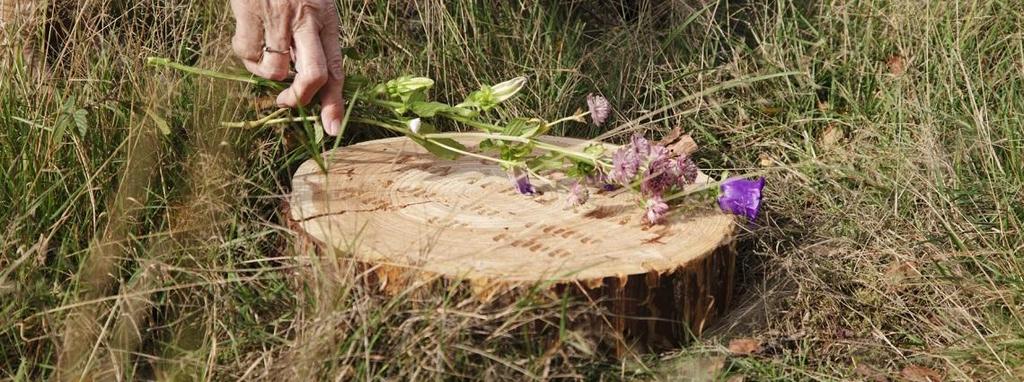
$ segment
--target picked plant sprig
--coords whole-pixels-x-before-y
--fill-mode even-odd
[[[451,160],[467,156],[495,163],[506,171],[512,184],[520,194],[531,195],[538,192],[530,181],[530,175],[543,179],[543,172],[560,171],[575,181],[569,185],[567,203],[574,206],[585,203],[589,198],[588,185],[607,189],[624,188],[639,195],[645,221],[650,224],[661,223],[669,213],[668,202],[698,191],[712,189],[710,184],[687,191],[686,187],[696,181],[698,169],[688,155],[675,154],[665,147],[637,136],[610,156],[602,142],[592,142],[578,151],[540,140],[556,125],[568,122],[592,123],[600,127],[610,117],[611,105],[604,97],[592,94],[587,96],[587,109],[550,122],[540,118],[520,117],[498,121],[489,117],[489,112],[515,96],[526,86],[527,78],[518,77],[493,85],[484,85],[467,95],[463,101],[454,105],[430,100],[429,93],[435,82],[427,77],[403,76],[370,86],[361,78],[349,77],[345,90],[350,103],[388,110],[393,117],[379,117],[373,114],[351,116],[357,105],[350,105],[344,121],[374,126],[404,135],[438,157]],[[720,189],[719,206],[725,212],[755,219],[759,211],[764,178],[757,181],[727,179],[717,183]],[[286,84],[247,75],[227,74],[177,63],[164,58],[150,57],[146,63],[201,76],[236,81],[277,90],[284,89]],[[283,107],[255,121],[223,122],[224,127],[250,128],[297,122],[320,122],[317,116],[288,117]],[[445,120],[477,130],[469,133],[446,133],[437,131],[431,120]],[[457,141],[459,137],[480,138],[476,153]],[[545,179],[546,183],[561,187],[556,183]]]

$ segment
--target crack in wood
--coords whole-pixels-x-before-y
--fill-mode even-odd
[[[421,201],[419,202],[412,202],[395,207],[386,205],[372,208],[343,210],[343,211],[329,212],[318,214],[300,219],[293,220],[296,222],[301,223],[311,220],[323,217],[337,215],[342,215],[347,213],[370,212],[374,212],[384,210],[396,209],[400,210],[411,206],[425,204],[433,202],[434,201]]]

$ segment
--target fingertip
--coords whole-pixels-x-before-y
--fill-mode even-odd
[[[333,136],[337,136],[340,129],[340,121],[330,121],[330,122],[324,125],[325,131],[328,135]]]
[[[279,107],[289,108],[293,108],[297,106],[293,96],[290,96],[291,92],[291,87],[281,92],[277,97],[276,102]]]
[[[321,121],[323,121],[323,125],[326,133],[332,136],[337,136],[341,129],[341,125],[344,113],[343,106],[337,105],[325,105],[321,113]]]

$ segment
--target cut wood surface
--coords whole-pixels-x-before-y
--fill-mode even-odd
[[[593,187],[589,203],[575,208],[565,205],[569,180],[556,174],[532,181],[541,194],[530,197],[516,193],[505,173],[497,164],[466,156],[452,162],[435,157],[405,137],[366,142],[325,152],[323,159],[326,171],[313,159],[301,165],[294,177],[289,211],[295,227],[323,248],[341,253],[405,278],[421,275],[466,281],[483,292],[493,287],[549,281],[580,286],[590,297],[609,298],[613,310],[626,315],[657,318],[666,328],[634,331],[662,330],[659,336],[673,340],[686,336],[681,326],[697,332],[731,300],[735,255],[732,243],[735,229],[734,217],[717,212],[710,202],[685,204],[662,225],[648,226],[642,222],[642,210],[634,194],[624,191],[601,192]],[[562,146],[583,145],[585,141],[563,138],[546,138]],[[459,138],[461,142],[472,148],[479,139]],[[694,187],[710,180],[702,173]],[[622,321],[620,330],[636,325]]]

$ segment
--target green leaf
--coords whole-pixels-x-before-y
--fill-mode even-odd
[[[485,151],[497,149],[499,145],[497,144],[499,143],[494,140],[490,139],[483,139],[478,145],[478,149],[481,151]]]
[[[358,61],[364,60],[364,57],[353,47],[345,47],[341,49],[342,54],[347,58]]]
[[[440,145],[444,145],[462,151],[468,151],[466,147],[460,143],[450,138],[425,139],[421,136],[438,132],[436,127],[431,124],[425,122],[421,122],[418,134],[407,134],[408,137],[418,144],[424,147],[429,152],[443,159],[453,160],[458,158],[462,155]]]
[[[386,94],[389,99],[393,101],[400,101],[402,104],[394,108],[395,114],[402,115],[408,111],[411,104],[418,102],[425,102],[427,98],[426,92],[433,86],[434,82],[430,78],[422,77],[403,76],[374,87],[374,92],[378,94]]]
[[[542,120],[534,118],[530,119],[520,118],[516,118],[509,122],[505,127],[503,131],[504,135],[528,138],[532,138],[545,133],[549,130],[549,126]]]
[[[570,177],[577,178],[583,178],[590,175],[593,175],[595,171],[595,167],[588,162],[570,159],[573,164],[573,166],[566,171],[566,175]]]
[[[531,155],[534,150],[534,145],[531,143],[521,143],[513,144],[507,143],[501,147],[501,159],[510,162],[523,162],[525,158]]]
[[[590,155],[595,157],[603,155],[606,151],[606,147],[602,144],[598,143],[594,143],[584,148],[583,152]]]
[[[547,153],[547,154],[536,157],[526,162],[528,167],[538,172],[556,170],[563,168],[564,163],[561,156],[555,153]]]
[[[459,158],[462,154],[449,150],[449,149],[438,144],[438,143],[453,148],[465,151],[467,149],[462,144],[452,139],[447,138],[428,140],[415,136],[410,136],[408,137],[423,147],[429,152],[440,158],[450,160],[454,160]]]
[[[410,108],[414,114],[420,117],[426,117],[424,118],[434,117],[437,113],[447,111],[451,109],[450,105],[438,102],[426,102],[418,101],[410,103]]]
[[[473,118],[478,116],[480,114],[477,111],[463,106],[455,106],[449,110],[459,116],[466,118]]]
[[[369,78],[365,76],[356,74],[347,74],[344,83],[344,92],[346,95],[353,94],[357,91],[361,90],[367,87],[371,82]],[[380,88],[383,89],[382,85]]]
[[[546,134],[550,130],[550,126],[542,120],[538,119],[532,119],[527,122],[528,127],[524,130],[520,136],[528,138],[534,138],[538,136]]]
[[[57,143],[62,143],[65,135],[68,128],[72,123],[67,117],[62,115],[58,120],[53,130],[53,141]]]
[[[425,93],[409,93],[400,95],[401,103],[393,109],[396,114],[400,116],[411,110],[411,105],[419,103],[425,103],[426,97]]]
[[[80,135],[80,136],[84,136],[88,130],[88,112],[83,109],[76,109],[72,115],[72,117]]]
[[[420,135],[430,134],[437,133],[437,130],[435,126],[431,124],[421,120],[421,121],[418,133]],[[403,125],[407,125],[409,122],[403,122]]]
[[[407,95],[403,100],[408,105],[415,103],[425,103],[427,99],[426,93],[422,92],[414,92]]]
[[[147,116],[152,119],[160,133],[166,136],[171,134],[170,124],[163,118],[150,109],[145,110]]]
[[[324,128],[319,123],[315,123],[312,128],[313,128],[314,132],[314,141],[316,144],[320,144],[323,142],[324,136]]]
[[[464,102],[456,106],[461,107],[478,108],[485,111],[489,110],[497,105],[491,88],[486,85],[482,85],[480,89],[469,94]]]
[[[503,130],[503,134],[509,136],[522,136],[523,134],[529,127],[526,119],[522,118],[515,118],[505,125]]]

